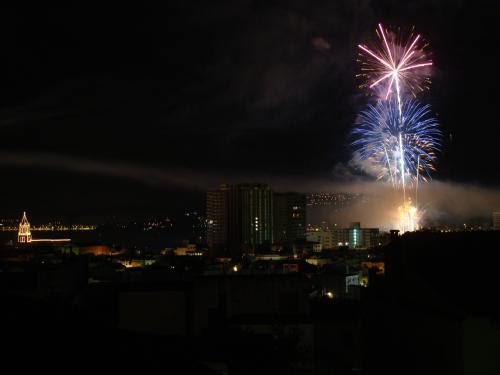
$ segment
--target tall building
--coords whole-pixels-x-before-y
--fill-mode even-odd
[[[223,249],[229,254],[234,254],[243,246],[254,248],[259,245],[272,243],[273,214],[273,195],[269,186],[261,184],[241,184],[237,185],[222,185],[216,190],[207,192],[207,242],[209,247],[213,249]]]
[[[210,248],[215,248],[227,246],[228,240],[228,198],[231,187],[228,185],[221,185],[218,190],[210,191],[207,192],[207,201],[206,199],[207,207],[206,215],[207,225],[207,243]]]
[[[493,222],[493,229],[496,230],[500,230],[500,211],[496,211],[498,212],[493,212],[492,216]]]
[[[23,212],[23,215],[21,220],[19,224],[18,237],[18,242],[21,243],[29,243],[33,240],[32,239],[30,228],[30,224],[27,219],[26,212]]]
[[[275,193],[273,197],[274,200],[273,205],[273,238],[274,242],[286,243],[286,242],[290,243],[306,237],[306,196],[298,193]]]
[[[273,193],[269,185],[261,184],[243,184],[237,186],[241,206],[240,210],[241,214],[232,219],[234,222],[239,216],[241,219],[241,237],[243,245],[249,245],[252,247],[264,244],[271,244],[273,241]],[[235,221],[236,226],[240,223]]]

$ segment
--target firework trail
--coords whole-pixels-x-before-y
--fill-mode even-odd
[[[375,173],[379,179],[390,181],[394,186],[403,187],[407,180],[410,184],[428,180],[434,168],[433,164],[441,144],[441,133],[438,122],[431,114],[431,106],[423,105],[412,99],[402,100],[400,118],[399,107],[396,102],[397,98],[392,98],[386,101],[379,100],[375,105],[369,105],[367,109],[361,112],[356,121],[352,134],[355,139],[352,144],[355,150],[355,156],[371,173]]]
[[[366,80],[362,86],[375,90],[385,100],[389,100],[392,94],[396,95],[399,115],[399,123],[403,122],[402,96],[404,91],[416,95],[417,91],[422,91],[430,85],[429,71],[433,61],[428,59],[425,49],[428,44],[422,44],[421,35],[414,36],[412,31],[407,39],[399,34],[386,30],[380,22],[376,31],[379,42],[371,48],[361,44],[357,46],[361,51],[359,60],[361,64],[361,76]],[[407,168],[403,148],[403,134],[399,132],[399,165],[395,167],[394,171],[399,171],[400,182],[403,189],[403,200],[406,200],[405,177]]]

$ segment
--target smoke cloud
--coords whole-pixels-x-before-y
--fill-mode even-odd
[[[386,230],[396,228],[398,208],[403,203],[403,192],[393,188],[391,184],[356,175],[350,166],[339,163],[336,167],[332,178],[324,178],[301,176],[276,176],[257,174],[248,174],[236,175],[213,171],[205,171],[153,166],[113,161],[100,161],[55,154],[34,154],[4,153],[0,156],[0,164],[8,166],[18,166],[56,170],[78,174],[86,174],[123,179],[158,189],[173,187],[179,187],[202,194],[208,190],[215,189],[221,183],[268,183],[276,192],[325,193],[348,193],[355,197],[349,205],[341,209],[331,206],[316,207],[308,206],[308,222],[317,223],[324,221],[344,226],[353,221],[360,221],[363,227],[376,227]],[[500,210],[500,188],[493,188],[470,184],[434,180],[429,183],[419,185],[418,196],[414,188],[406,190],[406,195],[423,213],[422,223],[427,226],[442,225],[461,225],[465,223],[479,225],[490,225],[492,212]]]
[[[500,211],[500,189],[452,182],[446,182],[434,180],[429,183],[420,185],[417,195],[415,188],[406,190],[406,196],[414,202],[422,213],[421,225],[426,226],[453,225],[465,225],[490,226],[493,211]],[[354,200],[352,204],[336,211],[333,207],[326,207],[315,209],[311,206],[308,212],[310,221],[318,223],[324,221],[344,226],[353,221],[359,221],[365,227],[378,227],[384,230],[397,228],[398,216],[398,207],[402,205],[403,199],[403,192],[393,188],[391,184],[375,181],[358,181],[338,184],[334,183],[315,186],[317,192],[341,192],[359,194]]]

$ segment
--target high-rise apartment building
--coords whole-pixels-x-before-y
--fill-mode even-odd
[[[210,248],[227,247],[228,239],[228,219],[229,193],[232,188],[228,185],[221,185],[219,189],[207,192],[206,201],[207,239],[207,243]]]
[[[298,193],[275,193],[273,205],[274,206],[273,235],[274,242],[285,243],[290,243],[300,239],[305,239],[306,235],[306,196]]]
[[[236,252],[243,246],[254,248],[263,244],[271,244],[273,240],[273,196],[272,191],[268,185],[260,184],[241,184],[237,185],[222,185],[216,190],[207,192],[207,242],[210,248],[227,250],[230,254]]]
[[[264,244],[271,244],[273,241],[273,193],[269,185],[259,184],[243,184],[237,186],[240,199],[241,234],[242,243],[253,247]]]

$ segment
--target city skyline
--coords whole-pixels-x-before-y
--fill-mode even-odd
[[[423,374],[500,374],[500,309],[498,305],[500,252],[500,176],[497,166],[500,133],[496,111],[500,79],[494,66],[500,0],[313,0],[226,0],[214,1],[170,0],[161,7],[143,4],[3,7],[0,12],[0,176],[0,294],[4,368],[70,371],[76,367],[90,373],[110,367],[116,374],[125,371],[204,375]]]

